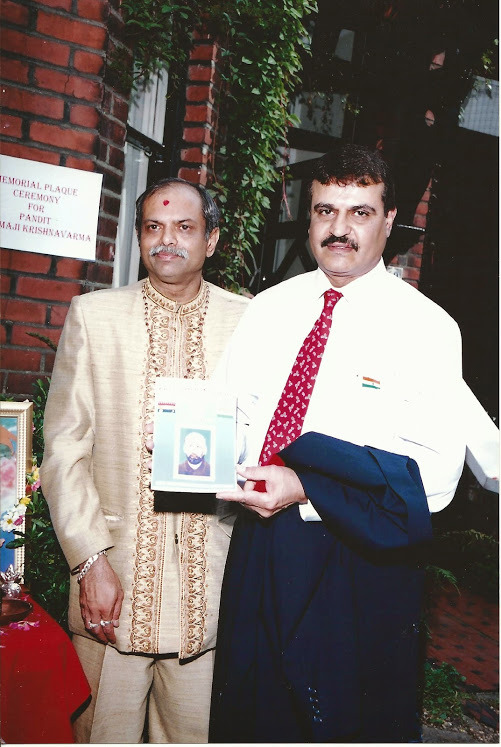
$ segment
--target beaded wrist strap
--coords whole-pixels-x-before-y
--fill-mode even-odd
[[[108,550],[104,549],[93,555],[88,558],[85,562],[77,577],[77,582],[80,583],[83,578],[89,570],[93,563],[97,560],[100,555],[107,555],[107,551]]]

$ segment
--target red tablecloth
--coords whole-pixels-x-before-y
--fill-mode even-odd
[[[29,597],[22,596],[33,605],[33,610],[22,622],[39,622],[38,626],[30,626],[25,630],[2,625],[0,638],[1,706],[1,738],[7,743],[69,743],[74,742],[70,717],[85,701],[90,694],[89,686],[69,637],[47,612]]]

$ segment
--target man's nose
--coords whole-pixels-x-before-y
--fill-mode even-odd
[[[172,246],[176,244],[177,240],[175,230],[170,225],[165,224],[163,228],[162,235],[162,243],[166,246]]]
[[[338,212],[337,214],[332,216],[331,224],[330,225],[331,231],[335,236],[340,237],[350,234],[351,228],[349,221],[348,215],[344,213]]]

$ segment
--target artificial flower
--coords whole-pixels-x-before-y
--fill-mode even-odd
[[[9,624],[9,628],[13,629],[24,630],[28,630],[32,627],[39,627],[40,622],[38,620],[31,622],[25,620],[18,622],[13,622]]]
[[[26,505],[20,504],[18,504],[5,512],[0,521],[0,527],[2,531],[9,532],[13,531],[14,528],[21,525],[26,511]]]
[[[39,468],[35,463],[31,471],[27,473],[27,482],[31,489],[33,491],[37,490],[40,486],[40,481]]]

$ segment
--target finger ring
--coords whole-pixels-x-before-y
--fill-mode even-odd
[[[87,624],[87,626],[89,629],[93,629],[94,628],[99,627],[99,623],[93,623],[89,620]]]
[[[101,619],[100,624],[102,627],[113,624],[112,623],[112,621],[108,621],[102,620]]]

